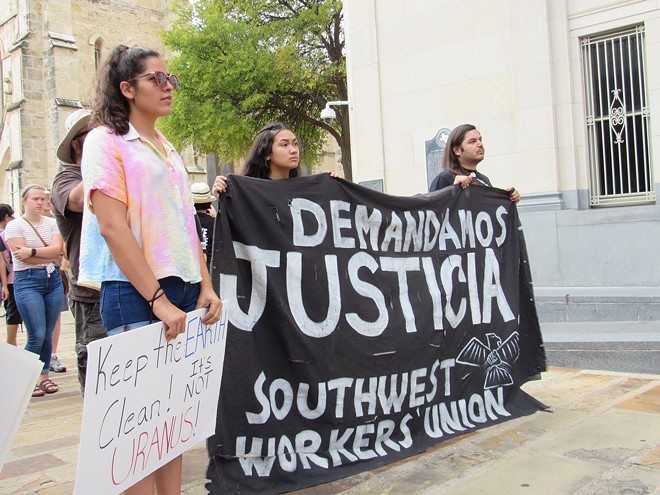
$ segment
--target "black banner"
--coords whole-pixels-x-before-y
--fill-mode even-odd
[[[464,191],[456,186],[435,193],[409,197],[389,196],[324,174],[278,181],[230,176],[228,190],[221,197],[214,239],[213,278],[222,298],[230,300],[228,338],[216,433],[208,442],[211,459],[208,471],[210,493],[281,493],[347,476],[407,457],[454,436],[538,410],[542,405],[520,390],[520,385],[546,369],[545,355],[533,299],[529,266],[516,208],[503,190],[473,185]]]

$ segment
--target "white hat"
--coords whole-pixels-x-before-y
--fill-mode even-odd
[[[74,160],[72,156],[71,142],[82,130],[88,126],[91,115],[90,111],[86,109],[79,109],[67,116],[65,122],[65,126],[67,133],[61,142],[57,150],[57,158],[64,163],[73,164]]]
[[[196,182],[191,185],[191,190],[193,198],[194,204],[201,204],[213,202],[217,199],[212,195],[208,184],[201,182]]]

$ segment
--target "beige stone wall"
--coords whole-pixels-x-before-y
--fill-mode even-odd
[[[28,0],[7,0],[0,11],[0,56],[2,67],[2,95],[4,103],[2,107],[0,141],[0,190],[0,199],[14,204],[18,185],[18,172],[8,172],[8,167],[19,165],[22,154],[21,141],[21,102],[23,98],[23,82],[21,76],[23,69],[21,53],[23,41],[28,31]]]
[[[451,2],[392,0],[344,0],[347,47],[347,67],[351,105],[352,151],[355,181],[383,179],[386,192],[403,196],[427,191],[425,145],[442,128],[452,128],[467,121],[476,125],[485,137],[486,158],[479,168],[498,186],[514,185],[527,194],[551,195],[566,191],[587,191],[589,184],[580,42],[581,36],[614,30],[639,23],[645,23],[648,91],[653,122],[660,116],[660,65],[657,61],[660,44],[660,10],[656,1],[578,0],[493,0],[486,2],[456,0]],[[652,125],[654,148],[660,145],[660,126]],[[655,177],[660,177],[660,162],[655,162]]]
[[[67,116],[76,109],[91,104],[95,72],[95,45],[100,42],[102,57],[106,57],[117,44],[138,45],[153,48],[167,56],[159,34],[166,28],[171,17],[169,10],[173,2],[164,0],[139,0],[130,2],[121,0],[4,0],[0,19],[0,53],[2,60],[3,89],[11,88],[10,94],[6,94],[0,144],[0,182],[0,200],[12,203],[17,206],[16,188],[34,182],[49,185],[60,167],[55,155],[57,146],[64,134],[64,123]],[[6,170],[9,165],[21,163],[21,168],[12,172]],[[192,162],[192,154],[188,152],[187,156]],[[4,8],[5,2],[9,7],[7,12]]]
[[[6,107],[16,106],[6,113],[0,137],[0,202],[10,202],[17,208],[19,200],[17,192],[21,186],[34,182],[49,186],[60,167],[55,155],[57,147],[64,134],[65,118],[78,108],[91,106],[95,72],[95,46],[100,44],[102,59],[118,44],[136,45],[154,48],[167,57],[160,35],[171,22],[171,6],[175,0],[1,0],[3,7],[0,17],[0,54],[2,58],[2,75],[10,81],[4,85],[12,88],[11,94],[5,94]],[[333,170],[342,173],[337,143],[329,142],[318,163],[310,167],[312,174]],[[194,181],[206,181],[206,157],[195,157],[191,149],[179,150]],[[20,168],[10,171],[5,171],[12,164],[20,164]],[[238,163],[236,168],[239,172],[243,163]],[[6,13],[4,7],[6,3],[10,6]]]
[[[51,110],[52,139],[49,145],[49,154],[54,156],[56,147],[64,133],[64,119],[76,108],[67,105],[76,103],[86,107],[91,104],[95,73],[95,45],[100,42],[102,58],[106,57],[114,47],[120,44],[145,46],[163,52],[164,48],[159,34],[166,28],[167,15],[166,10],[170,2],[147,0],[128,2],[109,0],[92,1],[60,0],[49,2],[48,22],[44,26],[44,35],[51,38],[49,50],[51,57],[55,98],[61,103]],[[49,162],[49,179],[57,172],[58,165],[56,160]],[[68,36],[73,40],[73,44],[65,42]]]
[[[22,64],[23,103],[20,111],[21,117],[21,151],[22,169],[20,173],[20,187],[33,183],[48,184],[48,176],[49,152],[47,144],[47,138],[51,131],[51,127],[48,121],[48,104],[49,94],[52,94],[52,80],[48,81],[48,72],[45,66],[45,59],[44,54],[45,48],[43,32],[35,27],[43,24],[44,15],[42,2],[30,1],[29,6],[29,32],[20,49]],[[14,73],[14,80],[18,78]]]
[[[330,171],[337,173],[340,177],[344,177],[343,167],[341,163],[341,151],[336,141],[332,136],[328,135],[326,142],[320,155],[316,163],[312,164],[309,168],[311,174],[325,173]]]

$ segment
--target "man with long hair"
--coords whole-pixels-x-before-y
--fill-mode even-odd
[[[487,176],[477,171],[477,166],[485,158],[485,150],[481,134],[473,124],[462,124],[453,129],[448,138],[442,164],[443,171],[433,180],[429,188],[429,192],[437,191],[455,184],[459,184],[464,189],[473,183],[493,187]],[[520,201],[520,193],[513,187],[505,188],[509,193],[511,200],[516,203]]]

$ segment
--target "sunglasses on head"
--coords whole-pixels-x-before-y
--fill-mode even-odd
[[[153,71],[140,75],[128,81],[131,82],[145,77],[152,76],[154,80],[159,86],[164,88],[169,81],[175,91],[179,88],[179,80],[177,75],[171,74],[166,74],[160,71]]]
[[[261,133],[268,132],[276,130],[278,131],[282,130],[286,128],[283,124],[277,123],[278,124],[273,124],[263,128],[258,132]]]

